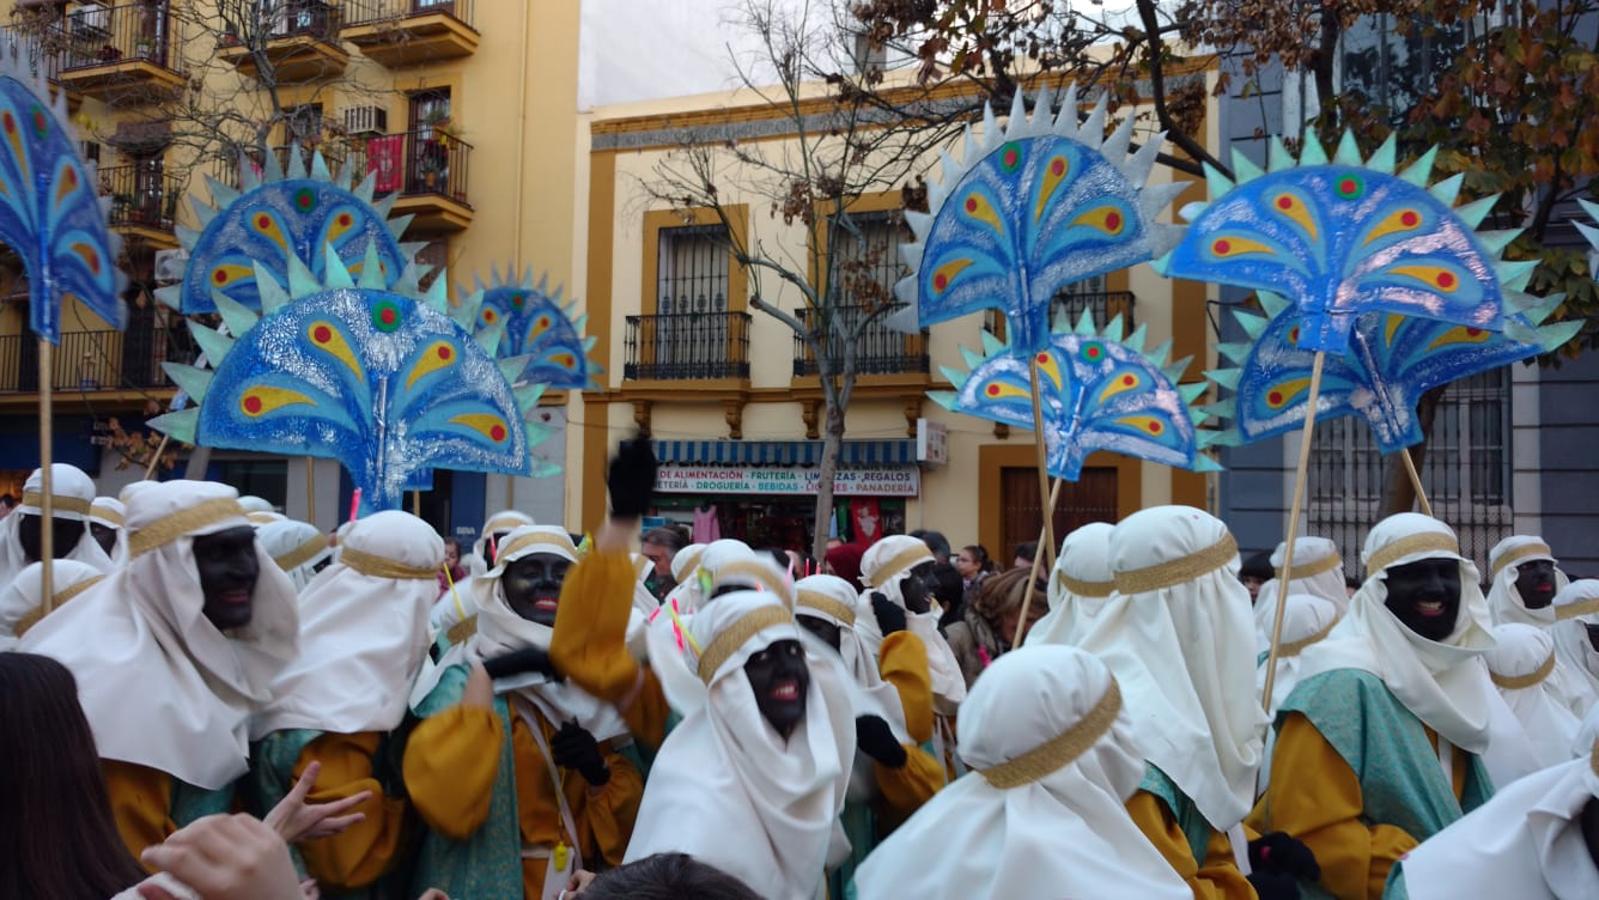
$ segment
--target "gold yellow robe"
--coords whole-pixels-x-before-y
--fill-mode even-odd
[[[1154,794],[1139,789],[1126,803],[1129,814],[1137,826],[1191,889],[1196,900],[1254,900],[1256,893],[1236,864],[1229,838],[1225,833],[1212,830],[1203,860],[1196,860],[1187,837],[1164,800]]]

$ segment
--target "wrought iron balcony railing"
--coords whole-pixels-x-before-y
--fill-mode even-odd
[[[741,312],[710,312],[705,313],[627,316],[626,324],[624,378],[630,380],[687,380],[733,378],[749,378],[749,340],[751,315]]]
[[[855,371],[857,375],[902,374],[929,373],[930,363],[926,332],[909,334],[892,329],[882,323],[887,313],[880,313],[861,330],[855,340]],[[845,305],[832,308],[829,312],[840,319],[839,323],[829,323],[825,336],[828,355],[837,367],[843,360],[845,339],[839,332],[849,333],[877,311],[862,305]],[[799,335],[794,336],[794,376],[799,377],[819,374],[819,365],[812,347]],[[816,327],[818,310],[802,309],[798,313],[801,322],[811,329]]]

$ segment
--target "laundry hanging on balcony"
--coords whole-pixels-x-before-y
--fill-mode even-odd
[[[369,139],[367,146],[367,169],[369,174],[375,174],[375,190],[379,195],[399,191],[402,187],[405,168],[404,163],[404,135],[388,135]]]

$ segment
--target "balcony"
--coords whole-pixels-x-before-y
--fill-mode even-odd
[[[352,140],[346,152],[347,164],[376,175],[376,192],[380,195],[398,191],[399,196],[393,208],[394,215],[411,214],[414,218],[408,234],[436,234],[462,231],[471,224],[474,214],[467,192],[468,178],[472,146],[439,128],[423,128],[416,131]]]
[[[0,27],[0,50],[8,63],[30,74],[47,79],[53,85],[59,85],[62,55],[59,46],[62,40],[62,31],[52,27],[42,31],[36,28],[25,28],[12,25]]]
[[[64,18],[58,32],[47,37],[45,50],[58,47],[57,80],[70,91],[102,101],[120,103],[154,103],[183,91],[187,82],[172,35],[173,22],[164,3],[85,8]]]
[[[341,76],[349,64],[349,54],[340,45],[340,8],[323,0],[286,0],[274,14],[271,26],[260,52],[271,67],[270,78],[279,85]],[[240,73],[252,78],[261,79],[260,60],[252,47],[242,42],[237,35],[223,35],[218,52],[219,58],[235,67]]]
[[[706,313],[626,316],[624,379],[638,381],[667,381],[749,379],[749,356],[750,314],[741,312],[710,312]]]
[[[341,37],[360,48],[364,55],[385,67],[397,68],[471,56],[477,48],[480,34],[473,26],[473,0],[346,0],[343,4],[344,25],[340,33]]]
[[[925,379],[930,370],[927,332],[908,334],[886,327],[881,321],[887,316],[881,315],[862,330],[856,340],[855,355],[855,373],[864,376],[888,376],[911,375]],[[796,378],[819,376],[819,364],[811,347],[797,333],[794,338],[793,372]],[[834,308],[834,314],[842,318],[840,324],[848,331],[875,311],[863,305],[846,305]],[[842,362],[845,342],[834,329],[829,329],[826,341],[832,360]],[[810,330],[818,312],[808,308],[797,311],[798,318]]]
[[[125,241],[157,249],[175,249],[179,245],[174,233],[175,215],[184,188],[179,178],[165,173],[158,161],[144,161],[132,164],[99,169],[100,193],[111,198],[109,221],[112,229],[123,235]]]
[[[1136,324],[1134,318],[1135,294],[1126,291],[1082,290],[1073,286],[1056,294],[1051,303],[1050,320],[1051,326],[1064,314],[1069,325],[1073,328],[1084,310],[1090,310],[1096,327],[1102,330],[1116,315],[1122,318],[1124,333],[1130,333]],[[998,337],[1005,338],[1005,324],[1003,315],[998,310],[988,310],[985,314],[985,328]]]
[[[99,395],[122,391],[144,392],[175,389],[160,365],[165,361],[192,363],[198,353],[188,329],[179,321],[161,327],[147,321],[144,328],[133,326],[126,332],[102,330],[63,333],[52,355],[52,383],[56,394],[91,393]],[[31,334],[0,336],[0,394],[32,394],[38,391],[38,340]]]

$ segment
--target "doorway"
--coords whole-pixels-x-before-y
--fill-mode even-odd
[[[1001,546],[987,548],[1001,567],[1009,565],[1019,544],[1038,541],[1042,526],[1042,520],[1037,469],[1032,467],[1004,467],[1001,473],[1002,501]],[[1053,526],[1057,543],[1073,530],[1091,522],[1116,522],[1118,518],[1118,471],[1110,467],[1084,467],[1079,481],[1063,483],[1053,517]]]

